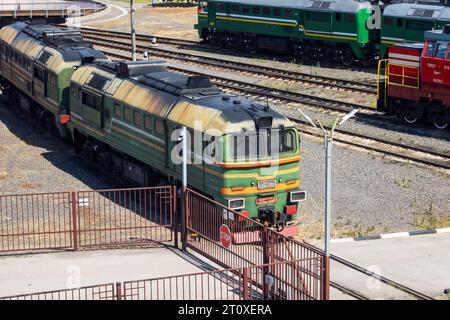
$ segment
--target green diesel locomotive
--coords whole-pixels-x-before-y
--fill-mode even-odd
[[[371,53],[375,51],[374,47],[376,32],[367,29],[366,23],[372,13],[371,3],[367,1],[357,1],[351,0],[329,1],[289,0],[284,1],[264,0],[207,0],[199,3],[197,30],[201,38],[214,45],[223,45],[229,48],[240,48],[252,52],[263,50],[294,55],[298,61],[302,62],[305,57],[317,60],[327,60],[341,62],[346,65],[352,64],[355,58],[362,60],[367,60],[371,58]]]
[[[250,217],[283,229],[284,234],[295,235],[297,228],[295,223],[298,203],[305,199],[305,192],[300,189],[299,171],[300,151],[299,133],[293,123],[269,107],[239,97],[225,94],[211,84],[207,77],[187,76],[168,71],[163,61],[112,62],[106,59],[103,54],[87,47],[75,31],[65,30],[58,31],[50,26],[33,26],[17,23],[0,29],[1,47],[6,50],[8,58],[0,60],[1,82],[8,92],[16,92],[33,107],[23,108],[32,118],[38,115],[32,109],[41,108],[52,115],[53,124],[67,130],[77,150],[83,153],[104,170],[122,180],[137,185],[156,185],[164,178],[176,184],[181,178],[181,163],[177,160],[179,156],[178,130],[185,126],[192,137],[188,154],[188,183],[190,187],[199,191],[217,201]],[[16,79],[18,74],[8,71],[16,64],[11,57],[17,47],[23,48],[23,58],[32,65],[27,80],[22,86]],[[81,53],[59,63],[59,70],[66,70],[58,88],[54,88],[49,76],[53,71],[52,58],[44,59],[51,48],[54,59],[59,53],[63,57],[66,52]],[[46,101],[54,98],[45,91],[27,90],[42,82],[41,87],[60,92],[61,99],[50,104]],[[17,66],[18,69],[27,69],[26,64]],[[52,35],[60,34],[57,42]],[[40,48],[34,51],[28,51],[33,47]],[[40,94],[46,98],[35,99]],[[33,70],[42,70],[41,75]]]
[[[355,61],[365,64],[371,64],[379,58],[385,58],[389,46],[401,42],[422,42],[425,31],[443,27],[450,22],[450,8],[442,5],[436,5],[412,3],[397,3],[379,7],[375,1],[355,0],[332,0],[328,1],[298,0],[275,1],[271,0],[208,0],[199,2],[197,27],[200,39],[211,45],[250,52],[265,51],[291,55],[300,63],[307,59],[318,61],[329,61],[351,65]]]

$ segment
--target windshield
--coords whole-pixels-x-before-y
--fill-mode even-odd
[[[269,129],[265,130],[260,130],[257,132],[242,132],[230,135],[228,144],[230,159],[242,161],[247,160],[254,160],[268,158],[275,159],[283,155],[296,152],[297,146],[296,131],[293,129],[286,129],[282,130],[278,129]]]

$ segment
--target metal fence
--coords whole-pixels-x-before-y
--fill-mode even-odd
[[[272,274],[267,265],[278,263],[285,263],[297,276],[302,285],[303,293],[315,299],[325,298],[328,284],[322,280],[327,279],[327,271],[325,267],[325,258],[322,251],[310,245],[302,243],[287,237],[212,200],[191,190],[187,190],[185,202],[186,210],[186,232],[183,238],[187,247],[196,251],[226,268],[250,267],[256,265],[266,265],[262,270],[265,276]],[[221,235],[221,229],[224,225],[230,232],[230,242],[224,245]],[[274,276],[289,283],[290,279],[284,279],[284,273],[278,275],[275,271]],[[297,261],[302,263],[295,263],[291,261]]]
[[[192,274],[135,281],[123,282],[122,299],[131,300],[316,300],[316,292],[309,292],[305,287],[304,279],[299,277],[294,266],[315,264],[315,261],[293,261],[289,262],[281,262],[263,265]],[[313,274],[309,274],[308,282],[315,282]],[[315,265],[316,269],[320,269],[320,265]]]
[[[0,196],[0,253],[26,251],[32,250],[65,249],[73,248],[74,244],[73,239],[73,221],[72,200],[71,193],[67,192],[60,193],[47,193],[37,194]]]
[[[0,196],[0,254],[26,252],[37,250],[63,250],[85,248],[130,245],[143,245],[154,242],[169,242],[175,240],[173,230],[176,223],[175,216],[176,196],[174,186],[161,187],[90,191],[13,195]]]
[[[0,300],[312,300],[316,299],[314,292],[309,292],[305,289],[305,285],[297,275],[292,265],[302,265],[312,263],[307,261],[289,261],[257,266],[222,270],[133,281],[111,283],[85,287],[3,297]],[[265,269],[269,270],[268,274]]]
[[[127,299],[206,299],[205,294],[216,299],[253,299],[260,295],[264,299],[278,298],[301,299],[327,299],[329,273],[326,261],[322,251],[312,246],[287,237],[212,200],[192,190],[186,190],[184,201],[184,215],[185,227],[182,231],[183,245],[194,250],[227,269],[218,272],[189,275],[124,283],[123,289],[97,291],[99,299],[118,296]],[[152,244],[156,242],[173,242],[178,248],[177,194],[175,186],[143,188],[0,196],[0,254],[28,252],[34,250],[70,250],[116,247]],[[83,297],[95,298],[94,292],[80,296],[83,292],[67,292],[69,298],[77,299]],[[50,292],[43,297],[49,299],[60,293]]]
[[[42,292],[29,294],[17,295],[13,296],[1,297],[0,300],[115,300],[121,297],[117,290],[118,288],[120,291],[120,285],[112,283],[109,284],[104,284],[77,288]]]

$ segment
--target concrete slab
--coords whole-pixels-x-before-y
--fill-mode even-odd
[[[16,256],[0,257],[0,296],[5,296],[63,289],[76,286],[86,286],[113,282],[145,279],[200,272],[205,271],[193,263],[188,261],[166,248],[154,248],[150,249],[133,249],[98,251],[64,252]]]
[[[433,297],[437,297],[442,294],[445,288],[450,288],[450,234],[433,234],[427,235],[377,240],[337,243],[331,244],[331,253],[368,269],[394,281]],[[372,299],[409,299],[409,296],[358,273],[336,263],[332,263],[331,279],[349,288],[354,289]],[[319,246],[322,243],[313,243]]]

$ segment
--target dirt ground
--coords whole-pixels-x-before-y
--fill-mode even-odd
[[[197,21],[196,7],[186,8],[160,8],[144,7],[136,10],[136,29],[138,33],[145,33],[158,36],[178,38],[193,40],[198,40],[197,30],[193,29]],[[88,27],[94,27],[122,31],[129,31],[130,26],[130,14],[118,19],[104,22],[90,23]]]

